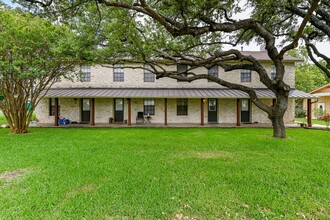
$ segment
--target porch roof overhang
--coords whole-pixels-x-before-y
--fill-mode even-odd
[[[235,90],[224,88],[214,89],[216,88],[51,88],[44,97],[53,98],[249,98],[248,94],[244,92],[239,90]],[[289,98],[305,98],[312,99],[317,98],[317,96],[297,90],[294,89],[290,91]],[[256,89],[257,96],[260,98],[275,98],[274,93],[267,89]]]

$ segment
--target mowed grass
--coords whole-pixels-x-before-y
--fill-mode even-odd
[[[323,125],[325,125],[326,127],[327,123],[325,121],[321,120],[313,119],[312,122],[312,124]],[[307,119],[303,118],[295,118],[296,123],[297,122],[300,122],[307,123]]]
[[[4,124],[8,123],[7,122],[2,112],[0,110],[0,125]]]
[[[144,128],[87,128],[83,129],[33,128],[31,133],[24,135],[16,135],[8,134],[8,129],[0,129],[0,219],[264,219],[329,219],[330,212],[330,132],[321,130],[287,129],[288,138],[284,140],[271,138],[272,129],[246,129],[192,128],[188,129]]]
[[[8,125],[8,123],[5,117],[1,111],[0,112],[0,125]],[[37,113],[33,112],[31,120],[33,121],[36,120],[36,114]]]

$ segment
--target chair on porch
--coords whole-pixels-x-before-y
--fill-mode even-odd
[[[136,124],[141,123],[143,124],[144,122],[144,113],[142,112],[137,112],[136,123]]]

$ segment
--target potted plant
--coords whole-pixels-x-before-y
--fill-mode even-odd
[[[110,124],[113,123],[113,118],[111,117],[110,116],[109,121]]]

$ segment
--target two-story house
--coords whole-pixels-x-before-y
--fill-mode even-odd
[[[103,124],[110,122],[133,124],[137,123],[137,117],[143,117],[152,123],[167,125],[169,124],[186,123],[190,124],[219,123],[238,125],[242,123],[271,123],[266,113],[261,110],[251,103],[247,94],[241,91],[228,89],[208,80],[198,80],[190,83],[168,78],[156,79],[154,74],[144,69],[132,68],[132,64],[119,64],[109,67],[104,67],[100,65],[92,66],[81,66],[81,72],[82,76],[80,81],[72,81],[63,79],[51,88],[37,107],[36,112],[39,123],[57,123],[57,117],[62,116],[78,123]],[[225,73],[220,67],[214,65],[211,69],[199,68],[195,71],[220,77],[230,82],[237,83],[256,88],[258,96],[271,106],[274,102],[275,95],[262,84],[257,73],[246,70],[238,70]],[[286,70],[285,81],[293,89],[290,93],[289,106],[285,116],[285,123],[291,123],[294,119],[295,98],[311,98],[310,94],[295,90],[295,83],[294,66],[298,59],[290,57],[285,57],[285,66]],[[272,79],[276,73],[274,67],[266,52],[244,52],[251,54],[259,60],[268,71]],[[172,70],[188,67],[184,65],[171,65],[165,67]]]

